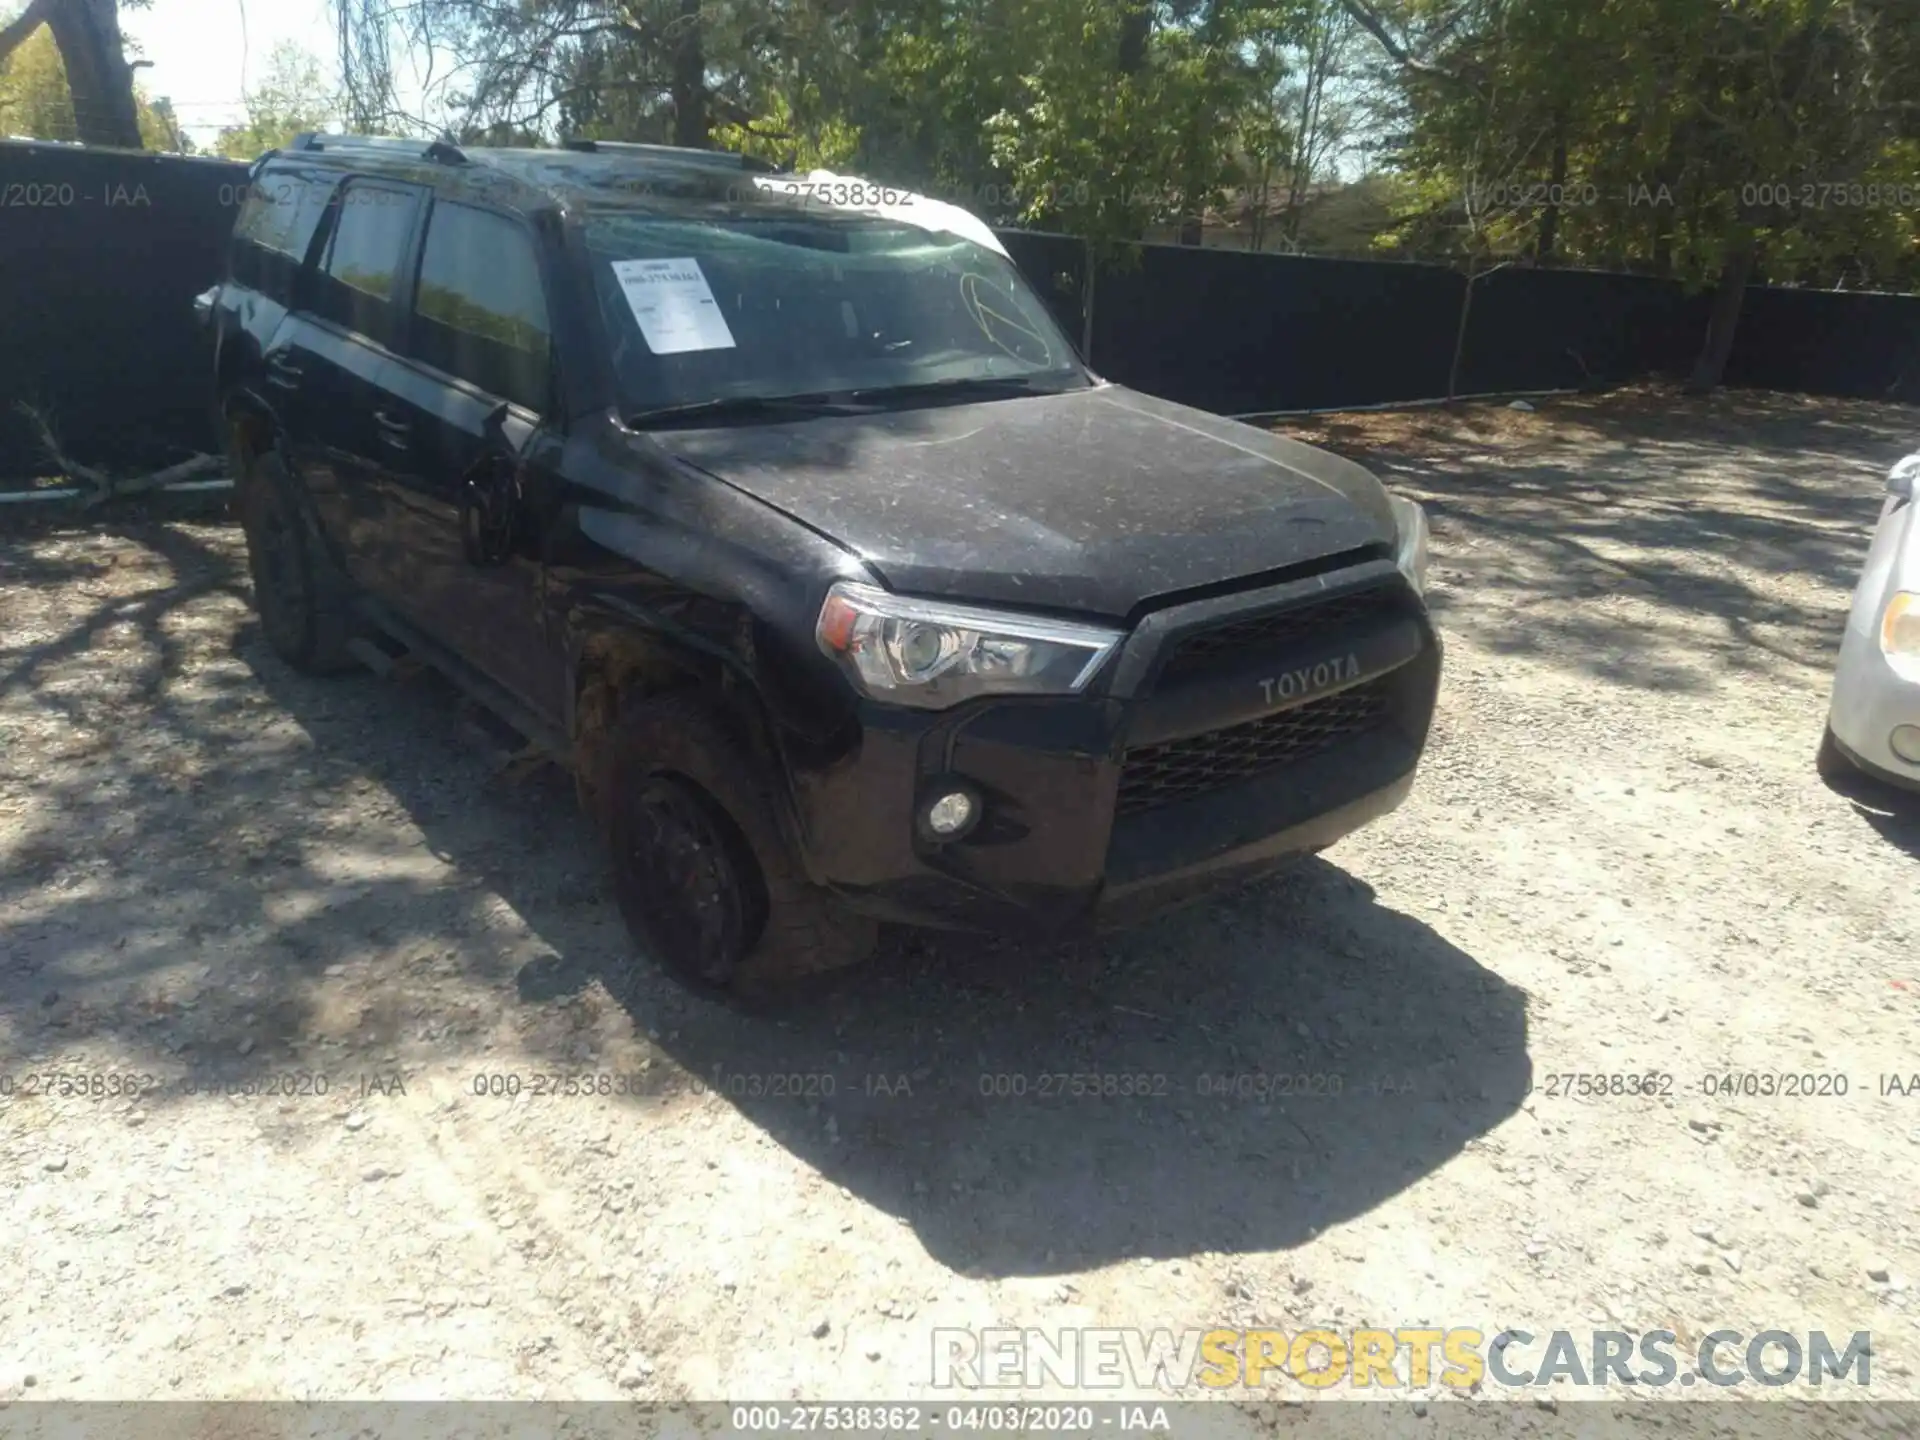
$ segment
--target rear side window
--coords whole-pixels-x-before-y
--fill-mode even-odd
[[[415,302],[413,349],[417,358],[501,398],[540,413],[547,408],[550,328],[533,239],[525,229],[503,216],[457,203],[436,202],[430,216]]]
[[[232,276],[237,281],[286,300],[313,232],[310,198],[312,183],[302,176],[268,172],[249,185],[246,200],[235,229],[232,256]]]
[[[334,203],[334,223],[317,281],[314,309],[320,316],[379,341],[391,341],[395,330],[393,299],[397,277],[405,262],[418,204],[415,192],[355,181],[339,192]]]

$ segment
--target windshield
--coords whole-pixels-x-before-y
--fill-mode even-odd
[[[585,233],[599,309],[609,338],[622,411],[635,413],[688,404],[860,390],[868,392],[969,381],[1008,381],[1008,390],[1081,388],[1089,383],[1068,342],[1009,260],[969,240],[890,220],[859,215],[677,216],[603,212],[587,218]]]

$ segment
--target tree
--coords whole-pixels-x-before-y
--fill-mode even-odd
[[[1341,0],[1399,71],[1411,119],[1411,138],[1401,162],[1424,194],[1408,225],[1413,234],[1471,255],[1648,264],[1714,290],[1711,319],[1690,384],[1708,389],[1721,379],[1748,281],[1765,276],[1768,255],[1805,271],[1857,265],[1864,251],[1879,265],[1895,264],[1903,234],[1909,261],[1915,214],[1902,145],[1915,135],[1920,46],[1910,0],[1393,0]]]
[[[50,32],[61,59],[75,138],[86,144],[142,149],[141,108],[120,27],[117,0],[31,0],[25,10],[0,30],[0,64],[5,64],[16,51],[43,28]],[[144,6],[150,0],[127,0],[130,6]]]
[[[49,30],[43,28],[19,44],[5,62],[0,62],[0,133],[43,139],[72,140],[76,138],[72,103],[58,49]]]
[[[51,29],[42,27],[15,46],[6,61],[0,61],[0,134],[22,135],[40,139],[72,141],[82,138],[65,66]],[[164,99],[150,101],[136,89],[135,98],[138,128],[144,148],[191,152],[191,142],[181,133],[169,102]]]
[[[964,203],[998,220],[1079,234],[1106,264],[1152,228],[1174,223],[1190,242],[1236,187],[1254,246],[1276,222],[1288,249],[1365,240],[1406,255],[1453,256],[1476,275],[1498,264],[1574,264],[1654,270],[1718,292],[1698,379],[1717,379],[1748,279],[1773,275],[1815,284],[1920,282],[1913,189],[1920,125],[1920,15],[1913,0],[333,0],[351,125],[545,142],[570,134],[746,150],[787,165],[855,170]],[[402,114],[393,56],[427,55],[442,67],[425,115]],[[1326,184],[1363,136],[1387,164],[1315,221]],[[1776,204],[1781,181],[1847,202]]]
[[[249,160],[271,149],[283,148],[301,132],[325,130],[334,122],[341,105],[337,90],[327,82],[318,59],[295,43],[282,41],[270,54],[262,81],[244,97],[247,120],[240,125],[222,129],[214,144],[215,152],[228,158]]]

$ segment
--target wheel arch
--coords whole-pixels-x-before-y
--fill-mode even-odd
[[[746,657],[647,626],[610,608],[580,607],[574,612],[567,652],[565,721],[583,804],[598,823],[604,820],[594,790],[606,770],[607,747],[623,715],[640,702],[671,694],[696,694],[714,708],[731,730],[730,738],[765,770],[765,792],[776,799],[778,829],[797,855],[805,856],[798,811],[772,711]],[[751,627],[751,617],[741,612],[742,627]]]

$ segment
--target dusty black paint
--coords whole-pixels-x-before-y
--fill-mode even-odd
[[[1147,602],[1294,566],[1325,555],[1369,550],[1390,554],[1396,529],[1377,482],[1360,467],[1323,451],[1116,386],[1052,395],[798,423],[663,433],[657,438],[667,450],[847,545],[891,587],[901,592],[1121,619],[1137,616]]]

